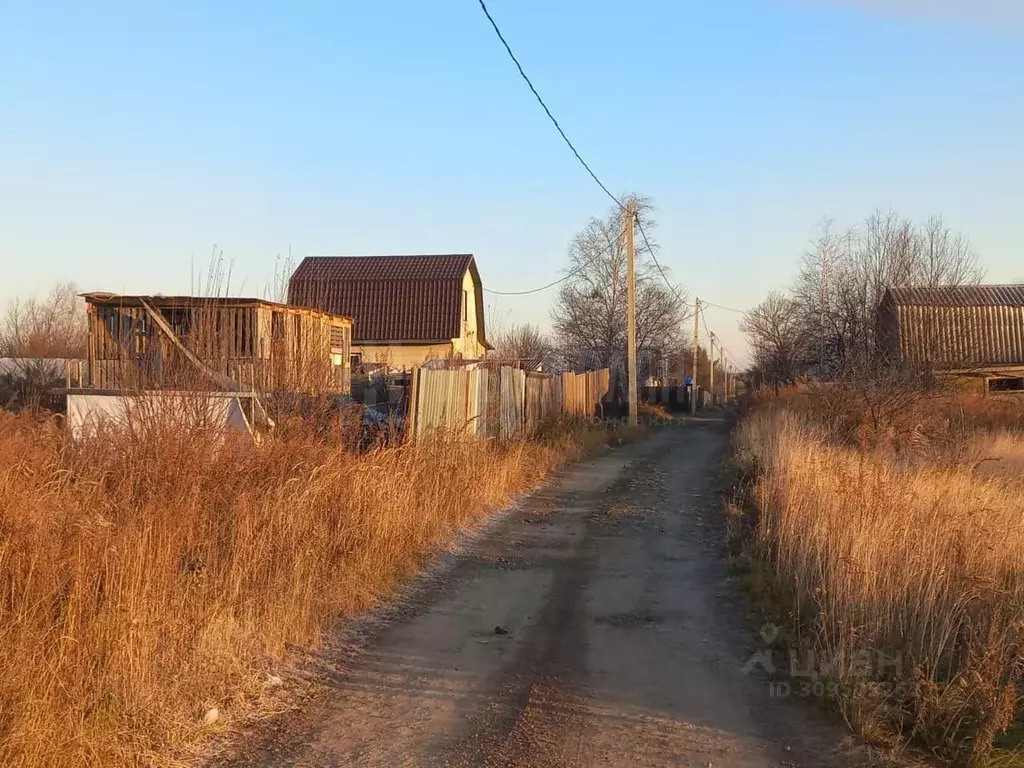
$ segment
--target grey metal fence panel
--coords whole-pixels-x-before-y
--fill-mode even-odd
[[[594,415],[608,391],[610,378],[608,369],[578,374],[569,372],[558,376],[527,372],[504,365],[499,369],[417,369],[411,377],[410,408],[411,437],[418,438],[431,431],[440,429],[473,437],[512,440],[535,434],[540,427],[566,414],[587,417]]]

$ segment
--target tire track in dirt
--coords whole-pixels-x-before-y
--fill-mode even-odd
[[[845,734],[833,720],[804,702],[771,699],[764,681],[741,672],[758,636],[746,599],[730,582],[722,557],[721,518],[712,481],[726,444],[725,422],[687,423],[569,469],[503,517],[389,610],[362,624],[357,652],[327,653],[321,661],[331,673],[320,677],[301,710],[272,719],[214,762],[215,766],[612,766],[654,765],[759,767],[864,765],[863,759],[838,750]]]

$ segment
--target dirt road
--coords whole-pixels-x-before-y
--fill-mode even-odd
[[[861,763],[836,752],[843,735],[831,718],[806,701],[771,696],[765,681],[742,670],[759,644],[758,624],[739,589],[729,581],[722,555],[721,514],[711,485],[727,439],[724,422],[709,422],[662,430],[643,443],[619,449],[571,469],[499,521],[367,640],[365,650],[334,677],[325,693],[301,710],[272,722],[228,764],[252,766],[733,766],[829,766]]]

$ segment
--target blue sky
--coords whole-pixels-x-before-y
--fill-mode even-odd
[[[486,287],[501,290],[534,288],[558,277],[570,237],[592,216],[607,213],[608,201],[564,147],[499,45],[475,1],[88,3],[12,3],[0,10],[0,300],[46,290],[57,279],[73,279],[83,289],[173,293],[190,290],[216,244],[231,263],[235,291],[260,294],[273,279],[277,255],[475,252]],[[692,293],[740,309],[787,283],[817,224],[826,216],[848,225],[881,206],[918,218],[937,213],[971,237],[993,282],[1024,278],[1024,133],[1024,11],[1011,0],[736,0],[716,3],[649,0],[625,6],[609,0],[490,0],[489,7],[532,78],[580,150],[613,191],[650,195],[657,205],[662,260]],[[488,299],[492,322],[547,321],[548,292],[523,299]],[[739,359],[744,345],[734,315],[709,308],[707,317]]]

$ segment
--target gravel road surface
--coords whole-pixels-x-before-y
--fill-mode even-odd
[[[347,658],[302,708],[270,720],[242,741],[240,750],[217,765],[246,766],[726,766],[733,767],[863,765],[843,744],[843,731],[821,707],[800,698],[773,696],[764,678],[743,669],[764,641],[744,595],[728,576],[715,481],[727,441],[726,422],[710,420],[661,429],[641,443],[616,449],[566,471],[491,526],[371,631],[357,655]]]

